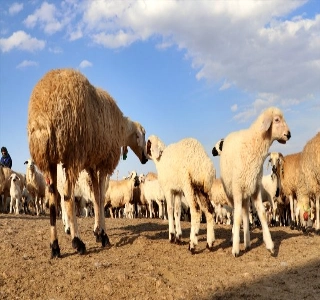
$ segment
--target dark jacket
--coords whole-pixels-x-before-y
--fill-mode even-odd
[[[6,167],[10,168],[11,170],[12,164],[12,160],[8,152],[7,154],[3,155],[2,156],[0,160],[0,163]]]

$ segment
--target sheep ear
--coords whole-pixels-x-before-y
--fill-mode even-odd
[[[265,114],[263,117],[261,128],[261,131],[264,132],[268,131],[272,123],[273,118],[272,114]]]

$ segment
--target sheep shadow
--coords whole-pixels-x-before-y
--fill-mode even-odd
[[[221,248],[221,249],[225,250],[232,247],[231,236],[232,238],[232,231],[231,227],[225,228],[219,227],[215,229],[215,234],[216,240],[211,250],[212,252],[216,251]],[[272,253],[272,257],[277,257],[279,253],[281,247],[281,243],[285,240],[301,236],[302,232],[293,230],[289,232],[284,230],[273,228],[271,232],[271,236],[274,243],[274,253]],[[254,231],[250,231],[250,235],[251,245],[250,249],[246,250],[240,250],[239,257],[243,255],[247,252],[251,250],[265,245],[263,239],[263,233],[261,229],[256,228]],[[206,242],[206,229],[200,229],[199,234],[199,242]],[[243,244],[243,231],[241,228],[240,235],[240,248]],[[196,250],[195,254],[201,253],[209,250],[205,248],[203,249]],[[313,234],[311,230],[303,234],[311,236],[312,238]],[[217,240],[222,240],[220,241],[217,244]]]

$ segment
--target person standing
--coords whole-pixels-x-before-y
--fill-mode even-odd
[[[0,162],[2,165],[11,169],[12,165],[12,160],[10,154],[8,152],[6,147],[2,147],[1,150],[2,156],[0,160]]]

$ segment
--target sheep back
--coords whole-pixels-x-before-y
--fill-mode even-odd
[[[125,128],[123,115],[113,98],[106,92],[91,85],[87,78],[77,71],[70,69],[59,69],[50,71],[35,85],[30,98],[28,116],[28,134],[30,154],[38,167],[44,172],[48,172],[51,166],[61,162],[66,165],[70,179],[74,184],[80,172],[85,168],[95,166],[104,168],[108,173],[112,173],[119,161],[120,157],[121,144],[120,137],[123,137]],[[112,132],[112,136],[107,135]],[[105,153],[109,154],[105,158]]]
[[[301,191],[306,194],[310,193],[315,195],[320,193],[320,132],[310,140],[306,144],[301,154],[300,167],[301,165],[301,172],[303,176],[301,182],[299,179],[300,186],[303,190]]]
[[[210,193],[212,182],[216,175],[213,163],[205,151],[203,147],[196,139],[191,138],[187,138],[168,146],[163,151],[160,159],[160,163],[155,160],[158,173],[158,179],[162,188],[165,189],[169,188],[173,190],[183,191],[186,184],[190,184],[193,186],[201,187],[204,193]]]

